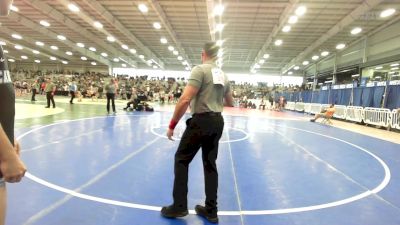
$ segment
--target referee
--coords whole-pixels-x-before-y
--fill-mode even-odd
[[[223,132],[224,121],[221,115],[225,101],[226,106],[233,106],[233,100],[228,78],[220,68],[216,65],[216,61],[219,48],[214,41],[205,44],[202,53],[202,60],[203,64],[193,68],[187,85],[177,104],[167,132],[167,136],[171,141],[174,132],[174,128],[185,113],[190,103],[192,111],[192,117],[185,122],[187,126],[175,155],[174,170],[175,175],[173,191],[173,204],[162,208],[161,213],[164,217],[173,218],[186,216],[188,213],[187,205],[188,179],[188,169],[190,163],[200,148],[202,148],[202,157],[205,181],[205,191],[206,195],[205,206],[196,205],[195,209],[197,214],[214,223],[218,223],[217,208],[217,199],[218,177],[216,162],[218,151],[218,144]]]
[[[47,101],[47,106],[44,108],[50,108],[50,100],[54,109],[56,107],[55,104],[54,97],[56,89],[56,86],[51,82],[51,78],[47,78],[47,82],[45,88],[46,95]]]

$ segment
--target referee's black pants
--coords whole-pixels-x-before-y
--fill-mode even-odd
[[[50,100],[54,109],[55,108],[55,104],[54,97],[52,93],[53,92],[46,92],[47,102],[47,107],[50,107]]]
[[[205,205],[208,210],[213,210],[217,211],[217,199],[218,177],[216,162],[218,151],[218,144],[223,132],[224,122],[223,118],[220,113],[206,113],[202,114],[194,114],[192,118],[186,121],[187,126],[181,140],[175,156],[174,170],[175,176],[173,192],[174,204],[177,207],[187,209],[188,177],[188,169],[190,163],[200,148],[202,148],[202,157],[205,182],[205,190],[206,198]]]
[[[116,112],[115,107],[115,94],[113,93],[106,93],[107,101],[107,111],[109,114],[110,110],[110,102],[111,100],[112,109],[114,113]]]

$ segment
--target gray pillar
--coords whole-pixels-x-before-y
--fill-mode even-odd
[[[337,54],[335,53],[334,59],[333,72],[332,85],[336,84],[337,82],[337,73],[336,75],[337,71]]]

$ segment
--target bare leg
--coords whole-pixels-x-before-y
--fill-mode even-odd
[[[5,223],[6,210],[7,202],[7,193],[5,184],[0,184],[1,185],[0,188],[0,225],[4,225]]]

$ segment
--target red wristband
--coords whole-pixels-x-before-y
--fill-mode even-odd
[[[175,121],[171,119],[169,126],[169,129],[174,130],[176,126],[178,123],[178,121]]]

